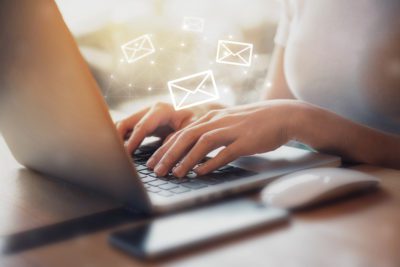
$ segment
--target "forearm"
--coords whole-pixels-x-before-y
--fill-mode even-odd
[[[289,136],[294,139],[304,143],[319,151],[335,154],[341,156],[345,161],[365,163],[386,166],[396,168],[400,168],[400,137],[395,135],[388,134],[353,122],[327,110],[307,104],[300,104],[297,108],[298,110],[293,117]]]

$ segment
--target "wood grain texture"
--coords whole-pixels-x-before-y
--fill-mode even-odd
[[[221,242],[159,262],[147,263],[148,266],[276,266],[365,266],[400,267],[400,171],[365,165],[353,168],[378,176],[382,179],[381,190],[369,194],[365,194],[295,213],[290,223],[276,228],[260,230],[240,237]],[[117,207],[117,203],[95,194],[90,194],[76,187],[27,170],[14,161],[4,142],[0,137],[0,178],[2,184],[0,188],[0,235],[6,235]],[[107,236],[114,228],[17,254],[11,257],[1,257],[0,266],[38,266],[42,267],[63,266],[141,266],[145,264],[111,248],[107,243]]]

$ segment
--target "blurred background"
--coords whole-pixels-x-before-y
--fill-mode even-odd
[[[256,101],[264,89],[264,83],[273,45],[273,41],[279,16],[279,2],[274,0],[107,0],[56,0],[66,22],[76,39],[83,55],[88,62],[101,88],[103,94],[110,108],[130,112],[140,107],[160,101],[171,102],[168,93],[167,83],[168,81],[206,70],[212,70],[221,96],[220,102],[227,105],[240,104]],[[229,65],[216,63],[217,44],[219,40],[228,40],[254,44],[252,63],[249,67]],[[120,46],[144,34],[149,34],[155,49],[154,53],[128,65],[125,59]],[[202,32],[187,31],[182,28],[184,17],[195,17],[204,19],[204,28]]]

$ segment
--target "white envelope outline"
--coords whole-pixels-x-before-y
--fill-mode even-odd
[[[155,52],[155,50],[151,40],[150,36],[146,34],[141,36],[126,43],[121,46],[122,51],[125,58],[128,63],[132,63]]]
[[[250,66],[252,57],[253,48],[253,44],[223,40],[218,40],[218,47],[216,61],[218,63],[237,65],[244,66]],[[231,48],[229,48],[230,45],[239,46],[241,49],[237,52],[232,52]],[[245,53],[249,53],[246,57]]]
[[[216,100],[219,98],[219,94],[212,71],[210,70],[197,73],[174,80],[168,82],[168,87],[172,100],[175,109],[178,110],[195,106],[208,102]],[[189,88],[185,88],[178,83],[188,81],[195,78],[200,78],[198,77],[203,77],[200,83],[195,86],[194,85],[194,89]],[[190,98],[197,95],[201,95],[204,99],[197,101],[193,103],[185,103]],[[210,92],[202,90],[202,87],[206,81],[211,81],[212,87]],[[179,93],[185,95],[181,100],[177,100],[177,95]]]
[[[189,31],[202,32],[204,28],[204,20],[203,18],[193,17],[184,17],[183,22],[182,28],[185,30]]]

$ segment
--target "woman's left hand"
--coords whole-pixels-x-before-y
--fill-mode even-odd
[[[165,176],[172,169],[174,175],[178,177],[182,177],[195,167],[195,172],[199,175],[203,175],[225,165],[239,157],[273,150],[286,143],[290,138],[289,133],[295,111],[297,106],[301,105],[301,102],[294,100],[273,100],[250,105],[211,111],[201,118],[172,135],[153,155],[147,162],[147,166],[155,171],[158,176]],[[224,147],[215,157],[198,166],[198,164],[210,152],[220,147]]]

